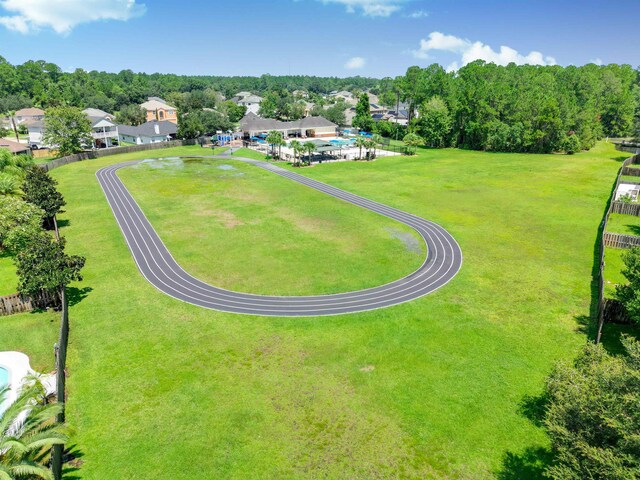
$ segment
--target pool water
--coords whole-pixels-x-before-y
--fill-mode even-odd
[[[7,370],[3,368],[0,367],[0,389],[8,385],[9,381],[9,375]]]
[[[7,386],[9,383],[9,372],[5,369],[1,367],[0,368],[0,390]],[[4,402],[0,401],[0,417],[6,408],[7,399],[5,394],[5,398]]]

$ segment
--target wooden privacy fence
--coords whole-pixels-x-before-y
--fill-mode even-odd
[[[605,246],[617,248],[630,248],[640,246],[640,237],[629,235],[619,234],[608,232],[604,232],[603,237],[603,241]]]
[[[640,178],[640,168],[626,167],[627,166],[623,167],[621,171],[621,175],[630,176],[639,176]]]
[[[197,144],[195,140],[173,140],[171,141],[154,143],[150,144],[111,148],[107,149],[93,150],[63,157],[56,159],[40,166],[48,171],[72,163],[114,155],[135,152],[160,149]]]
[[[611,213],[613,213],[613,205],[617,202],[610,201],[605,216],[601,225],[601,235],[599,249],[599,262],[598,277],[597,281],[598,285],[598,295],[597,310],[598,322],[596,338],[596,343],[600,342],[602,333],[602,329],[605,319],[604,277],[605,259],[604,261],[605,237],[609,234],[605,231]],[[639,172],[637,176],[640,176],[640,169],[629,168],[629,165],[637,163],[639,159],[639,154],[625,159],[619,172],[613,190],[614,197],[621,182],[621,177],[626,170],[635,170]]]
[[[58,297],[44,292],[35,299],[24,297],[18,293],[0,297],[0,316],[10,315],[15,313],[28,312],[38,308],[45,308],[51,306],[56,306],[59,302]]]
[[[640,216],[640,204],[635,204],[620,202],[613,202],[612,204],[611,213],[625,214],[627,215]]]

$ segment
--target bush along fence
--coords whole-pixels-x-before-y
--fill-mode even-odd
[[[611,213],[623,213],[623,210],[629,207],[629,211],[634,211],[635,205],[627,204],[620,202],[611,201],[607,209],[605,216],[601,225],[601,235],[599,249],[598,290],[597,315],[598,321],[597,325],[596,344],[601,341],[603,323],[628,323],[627,315],[622,305],[616,299],[606,299],[604,296],[604,290],[605,246],[612,246],[620,248],[628,248],[632,246],[640,246],[638,237],[614,234],[605,231]],[[640,163],[640,153],[626,159],[623,163],[619,171],[613,190],[613,194],[614,198],[620,184],[622,175],[629,175],[627,171],[635,171],[634,176],[640,176],[640,169],[630,167],[630,165]]]
[[[64,165],[81,161],[95,159],[107,156],[143,151],[161,149],[173,147],[192,145],[196,145],[197,140],[174,140],[170,141],[149,144],[94,150],[84,152],[59,158],[41,165],[45,170],[49,171]]]
[[[0,297],[0,316],[10,315],[16,313],[27,312],[32,311],[38,308],[57,307],[59,306],[59,299],[54,295],[43,292],[43,294],[34,299],[28,297],[24,297],[18,293]]]

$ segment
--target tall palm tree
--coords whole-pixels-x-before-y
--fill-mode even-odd
[[[376,143],[371,139],[367,139],[365,143],[365,147],[367,151],[367,159],[370,160],[373,158],[371,154],[372,149],[375,153]]]
[[[381,135],[377,134],[374,134],[372,138],[372,139],[374,143],[374,157],[378,156],[377,155],[376,148],[377,145],[382,144],[383,139]]]
[[[47,466],[51,449],[54,445],[62,445],[68,440],[61,424],[55,422],[55,418],[62,408],[62,404],[46,404],[44,388],[39,380],[34,378],[28,380],[26,385],[21,389],[16,400],[0,415],[0,480],[10,480],[53,479],[53,475]],[[9,389],[5,388],[0,391],[0,403],[5,400]]]
[[[275,130],[271,130],[273,131],[269,131],[265,139],[267,143],[271,146],[271,154],[275,159],[275,148],[280,146],[284,140],[281,133]]]
[[[361,135],[360,135],[356,138],[355,145],[357,147],[359,147],[359,159],[362,159],[362,148],[366,146],[367,138]]]
[[[298,166],[299,164],[298,160],[299,154],[303,152],[304,151],[304,147],[303,147],[301,142],[297,140],[292,140],[289,144],[293,151],[294,155],[294,160],[293,164],[294,166]]]
[[[311,162],[311,155],[312,153],[315,149],[315,145],[313,142],[309,141],[308,141],[303,144],[304,149],[308,152],[308,164],[312,163]]]

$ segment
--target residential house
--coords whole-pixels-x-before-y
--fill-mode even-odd
[[[28,127],[28,143],[31,148],[36,149],[40,148],[45,146],[42,141],[43,134],[44,130],[44,121],[41,120],[37,121],[29,122]]]
[[[90,120],[92,132],[91,133],[93,140],[91,148],[107,148],[117,145],[118,133],[118,126],[113,122],[114,116],[108,113],[98,109],[89,108],[82,111]],[[43,143],[44,121],[39,121],[32,121],[26,122],[29,134],[28,144],[34,149],[51,147]]]
[[[13,154],[30,154],[31,150],[28,145],[27,145],[3,138],[0,138],[0,148],[5,148],[9,150]]]
[[[108,118],[111,116],[108,113],[107,116],[88,116],[91,123],[93,142],[92,148],[108,148],[117,145],[119,137],[118,125]]]
[[[26,122],[40,121],[44,119],[45,114],[44,110],[37,108],[25,108],[15,112],[14,117],[16,123],[19,124]]]
[[[408,125],[408,110],[400,109],[396,112],[395,110],[391,110],[386,114],[384,119],[390,122],[405,126]]]
[[[141,104],[140,106],[147,111],[147,122],[154,121],[168,121],[177,125],[178,121],[177,116],[177,111],[176,107],[169,105],[162,99],[158,97],[149,97],[147,101]]]
[[[353,122],[353,118],[354,119],[356,115],[356,111],[355,107],[351,107],[346,109],[344,113],[345,115],[345,125],[348,126],[352,126]]]
[[[376,95],[369,92],[367,92],[367,95],[369,99],[370,104],[379,104],[380,102],[379,97]]]
[[[329,97],[337,101],[343,100],[346,104],[355,106],[358,102],[358,98],[350,92],[346,91],[341,91],[337,92],[332,92]]]
[[[240,92],[235,96],[231,100],[238,105],[246,107],[246,113],[252,113],[257,115],[262,101],[262,97],[254,95],[249,92]]]
[[[388,109],[382,106],[375,103],[370,103],[370,111],[371,115],[383,114],[383,115],[387,113]]]
[[[169,121],[150,121],[138,126],[118,125],[119,139],[122,142],[134,143],[139,145],[146,144],[157,143],[175,139],[177,131],[177,125]]]

